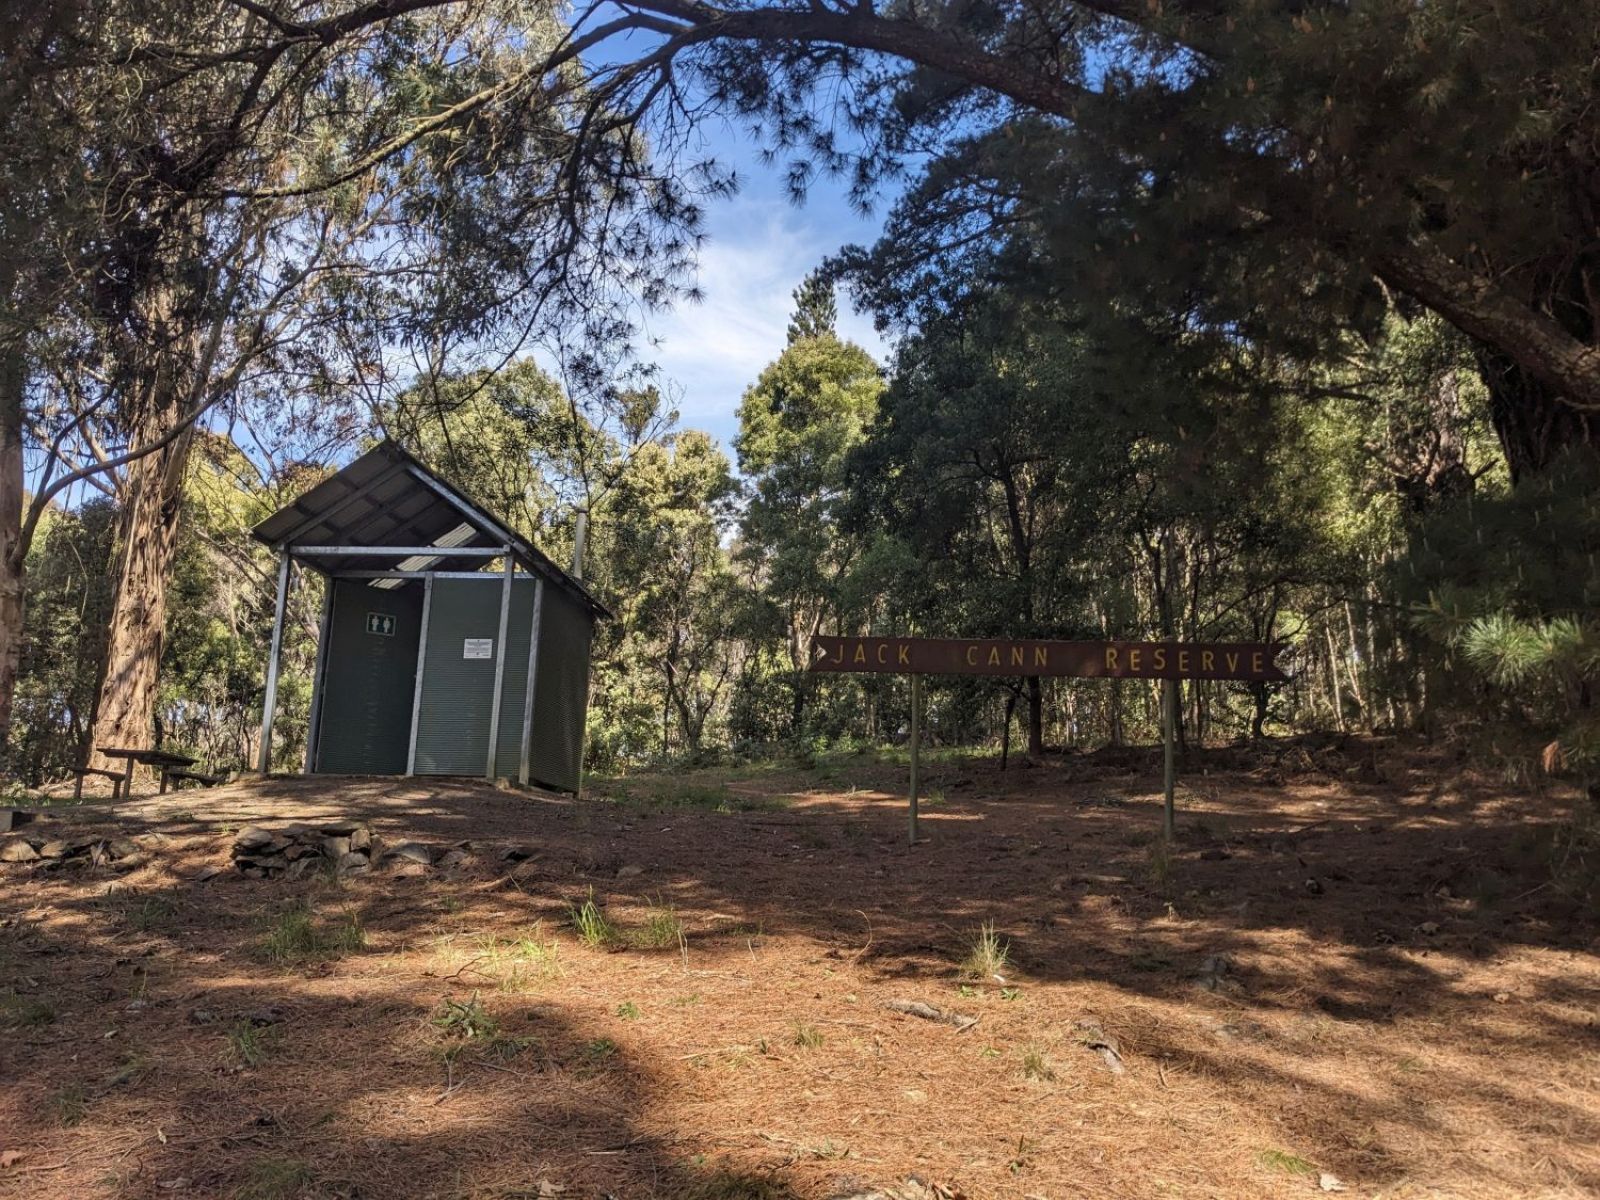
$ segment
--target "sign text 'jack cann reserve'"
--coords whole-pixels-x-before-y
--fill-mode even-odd
[[[1133,678],[1204,679],[1282,682],[1287,678],[1272,661],[1283,648],[1282,643],[1198,643],[822,636],[813,640],[810,670],[820,672]]]

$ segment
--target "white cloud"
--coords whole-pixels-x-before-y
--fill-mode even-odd
[[[743,392],[784,348],[793,292],[808,271],[846,242],[870,239],[876,231],[859,220],[824,224],[824,213],[810,208],[797,208],[782,201],[741,197],[708,212],[708,239],[701,249],[698,281],[704,300],[649,318],[645,334],[656,343],[643,345],[640,355],[658,364],[678,401],[682,427],[704,429],[729,445],[736,430],[735,411]],[[839,334],[861,345],[882,362],[886,357],[885,347],[866,315],[855,313],[844,295],[840,295]]]

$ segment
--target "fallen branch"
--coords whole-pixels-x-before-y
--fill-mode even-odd
[[[963,1032],[979,1023],[980,1017],[941,1009],[918,1001],[891,1000],[884,1002],[884,1007],[903,1014],[947,1024],[954,1026],[958,1032]]]

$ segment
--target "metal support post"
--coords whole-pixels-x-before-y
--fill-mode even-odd
[[[489,741],[485,777],[493,781],[497,775],[497,755],[504,677],[506,644],[513,582],[515,575],[515,563],[510,546],[504,549],[504,572],[499,615],[491,712],[489,726]]]
[[[292,561],[288,548],[284,547],[280,552],[275,611],[265,689],[258,768],[262,776],[269,773],[271,758],[271,741],[276,705],[276,696],[288,591]]]
[[[1175,732],[1178,689],[1177,680],[1164,678],[1162,695],[1164,746],[1164,796],[1163,839],[1170,844],[1175,835],[1175,779],[1176,771],[1175,748]]]
[[[922,703],[921,675],[911,675],[910,767],[909,808],[909,842],[914,846],[918,837],[918,810],[920,779],[920,754]]]
[[[336,585],[334,579],[324,576],[324,594],[320,617],[317,650],[313,678],[313,691],[309,718],[306,756],[304,774],[314,773],[320,737],[320,722],[323,703],[324,679],[327,664],[334,591]]]

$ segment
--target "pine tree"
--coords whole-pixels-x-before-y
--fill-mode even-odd
[[[787,328],[787,342],[792,345],[804,338],[836,333],[837,307],[832,282],[819,271],[812,271],[794,292],[795,309]]]

